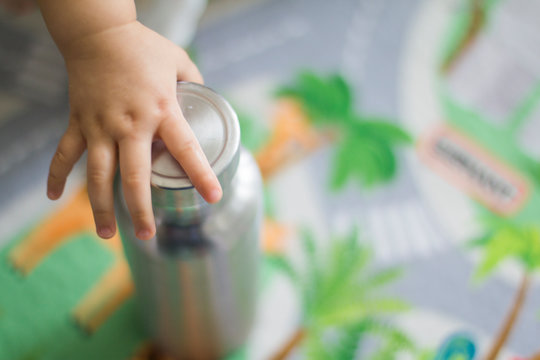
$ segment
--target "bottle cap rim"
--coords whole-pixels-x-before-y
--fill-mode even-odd
[[[213,170],[219,178],[221,174],[226,172],[227,168],[234,165],[234,160],[240,145],[240,129],[236,114],[229,103],[219,94],[207,87],[199,84],[187,82],[177,82],[177,98],[184,117],[190,126]],[[151,184],[155,187],[165,189],[182,189],[193,188],[193,185],[182,167],[169,152],[159,139],[152,145],[152,161]]]

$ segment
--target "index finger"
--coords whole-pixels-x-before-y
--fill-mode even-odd
[[[168,149],[173,156],[180,164],[196,189],[207,202],[212,203],[218,202],[222,196],[222,190],[219,182],[196,138],[192,130],[178,107],[176,115],[178,118],[169,118],[163,121],[159,127],[158,132]]]

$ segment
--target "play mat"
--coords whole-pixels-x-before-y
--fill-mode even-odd
[[[247,343],[226,359],[536,359],[540,359],[540,26],[540,3],[527,0],[347,1],[255,1],[204,21],[191,49],[209,85],[229,99],[239,114],[243,144],[255,155],[265,182],[265,218],[261,241],[260,290],[256,322]],[[0,86],[0,228],[0,360],[61,359],[166,359],[145,335],[138,320],[133,288],[119,238],[105,241],[96,237],[82,173],[74,174],[64,200],[55,204],[46,201],[43,187],[48,159],[63,126],[66,102],[61,92],[49,91],[47,101]],[[53,46],[46,39],[30,40],[15,32],[26,48],[45,52]],[[0,40],[13,30],[4,25]]]

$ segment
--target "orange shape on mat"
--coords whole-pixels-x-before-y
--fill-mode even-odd
[[[91,206],[88,197],[86,186],[82,186],[67,203],[41,221],[24,239],[11,250],[9,258],[15,268],[25,275],[29,274],[39,263],[62,244],[71,239],[76,235],[85,232],[93,233],[95,228]],[[130,275],[127,263],[123,255],[120,237],[117,233],[113,238],[105,240],[95,237],[97,241],[101,241],[114,255],[114,263],[100,279],[88,292],[74,309],[73,315],[78,324],[87,331],[93,332],[118,308],[132,295],[134,287]]]
[[[262,175],[265,180],[276,172],[283,166],[293,161],[305,156],[326,142],[327,140],[310,122],[301,105],[296,100],[290,99],[282,99],[277,102],[277,107],[273,119],[273,128],[272,133],[268,142],[255,156],[257,162],[260,168]]]
[[[281,254],[285,252],[285,247],[287,238],[290,233],[290,229],[286,226],[278,222],[267,217],[266,216],[263,222],[262,233],[262,248],[265,253],[270,254]]]
[[[87,194],[86,187],[83,187],[74,194],[70,200],[56,211],[49,215],[42,221],[29,233],[27,237],[14,247],[9,254],[9,258],[15,268],[24,274],[27,275],[49,254],[60,245],[75,235],[87,231],[93,231],[94,227],[92,212]]]
[[[73,311],[73,315],[78,324],[88,332],[93,332],[126,300],[133,294],[134,286],[130,276],[129,268],[126,261],[119,259],[114,264],[101,278],[87,294],[86,294]]]

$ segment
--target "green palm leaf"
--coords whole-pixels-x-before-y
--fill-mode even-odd
[[[361,246],[358,241],[358,234],[355,230],[348,235],[334,239],[329,248],[322,252],[318,249],[312,234],[306,231],[303,235],[303,246],[305,258],[305,270],[302,274],[301,281],[302,296],[307,317],[313,326],[342,326],[359,321],[368,315],[400,312],[409,308],[402,301],[376,296],[374,290],[397,279],[401,272],[395,269],[385,269],[370,273],[368,268],[370,264],[372,255],[370,251]]]
[[[527,269],[531,272],[540,269],[540,228],[537,226],[528,226],[521,229],[522,240],[526,243],[524,252],[522,255],[522,259],[526,265]]]
[[[321,259],[321,273],[319,285],[319,296],[314,311],[314,318],[319,313],[324,313],[326,309],[330,309],[336,306],[335,302],[341,299],[348,299],[355,296],[358,289],[358,278],[360,273],[364,272],[365,267],[369,264],[372,256],[370,252],[359,245],[357,231],[353,230],[349,235],[334,239],[330,248],[326,253],[326,259]]]
[[[369,138],[373,137],[386,142],[397,145],[399,144],[408,145],[412,144],[412,137],[408,133],[398,126],[385,119],[373,117],[369,118],[361,118],[357,119],[352,126],[356,136]]]
[[[420,352],[406,333],[388,322],[382,322],[373,322],[370,332],[375,335],[383,341],[383,344],[374,352],[369,357],[369,359],[378,360],[395,359],[398,353],[407,352],[414,354],[418,356]]]
[[[384,269],[370,274],[361,280],[361,287],[367,290],[375,289],[389,284],[395,281],[400,277],[401,277],[403,273],[402,269],[398,268],[390,268]]]
[[[362,139],[357,139],[357,143],[362,142],[362,146],[358,146],[365,151],[364,155],[365,161],[369,160],[373,163],[374,167],[377,171],[373,173],[372,178],[364,177],[364,184],[368,187],[384,182],[393,178],[396,172],[396,158],[393,150],[389,144],[376,138],[366,138]],[[357,164],[354,170],[357,175],[361,178],[366,175],[361,164]]]
[[[306,262],[306,268],[303,274],[302,289],[304,294],[303,299],[304,305],[307,313],[310,314],[316,311],[317,303],[321,296],[320,291],[321,289],[320,284],[322,280],[321,277],[321,270],[319,266],[318,252],[316,243],[312,233],[305,228],[302,235],[302,244]]]
[[[347,122],[352,111],[352,98],[350,89],[344,78],[338,75],[333,75],[327,78],[321,77],[310,71],[303,71],[298,76],[296,80],[292,85],[279,88],[276,94],[278,96],[288,96],[296,98],[302,105],[311,120],[317,125],[333,125]]]
[[[356,229],[345,237],[335,238],[329,251],[329,255],[326,261],[324,261],[325,271],[325,278],[326,282],[339,280],[341,284],[349,285],[356,280],[358,276],[370,262],[372,255],[366,248],[361,247],[358,241],[358,233]]]
[[[266,255],[266,261],[272,266],[279,271],[283,272],[290,279],[296,284],[299,282],[299,277],[297,271],[288,259],[281,255]]]
[[[325,313],[318,313],[314,322],[319,326],[327,327],[330,326],[347,326],[359,322],[367,316],[379,316],[400,313],[410,309],[410,306],[401,300],[392,298],[376,298],[376,299],[356,301],[349,299],[342,301],[336,301],[337,306],[330,309],[326,309]]]
[[[474,238],[467,243],[467,246],[471,248],[487,246],[491,239],[493,235],[493,231],[490,231],[482,234]]]
[[[475,274],[476,280],[481,280],[494,270],[499,265],[501,261],[505,259],[509,256],[517,256],[520,252],[520,244],[514,241],[514,236],[515,234],[512,228],[508,227],[504,227],[493,232],[486,242],[484,246],[485,253],[482,261]]]
[[[338,341],[332,348],[333,352],[332,355],[332,359],[341,360],[350,360],[356,358],[361,349],[360,345],[367,334],[369,334],[370,325],[374,320],[366,318],[361,321],[348,327],[343,327]]]
[[[397,169],[395,150],[396,146],[412,144],[412,140],[409,134],[396,125],[376,118],[355,118],[349,125],[338,145],[334,159],[334,167],[331,180],[331,188],[336,190],[345,186],[350,179],[355,178],[363,186],[369,187],[394,179]]]
[[[331,242],[322,247],[310,231],[302,231],[302,247],[304,258],[301,266],[295,267],[286,258],[274,257],[275,266],[290,276],[299,288],[303,304],[303,327],[308,333],[304,343],[306,355],[311,359],[322,360],[336,359],[340,360],[353,359],[365,337],[377,336],[386,345],[380,349],[379,354],[393,354],[398,350],[411,351],[411,344],[405,334],[387,324],[387,317],[410,309],[409,305],[399,299],[382,294],[383,286],[397,280],[401,273],[400,269],[372,269],[372,252],[360,244],[358,237],[358,232],[355,230],[345,236],[332,238]],[[393,344],[396,348],[390,352],[389,344]]]
[[[350,179],[355,178],[362,186],[369,187],[390,180],[395,176],[396,170],[396,160],[394,152],[389,144],[373,137],[361,137],[350,134],[339,144],[334,159],[334,167],[331,182],[331,188],[335,190],[342,188]]]
[[[305,341],[304,349],[306,358],[314,360],[332,360],[333,358],[329,350],[328,345],[324,343],[323,336],[323,331],[318,331],[312,329],[308,335]]]
[[[302,105],[310,120],[317,126],[333,128],[333,133],[337,134],[337,147],[333,163],[333,170],[330,181],[331,188],[335,190],[343,188],[351,179],[355,179],[363,186],[370,187],[390,180],[395,177],[397,167],[395,151],[396,146],[412,144],[412,137],[399,126],[381,118],[373,117],[362,117],[355,114],[352,102],[353,98],[350,87],[340,75],[334,75],[327,77],[321,77],[312,72],[306,71],[300,73],[295,82],[291,85],[283,87],[277,91],[277,96],[287,96],[296,98]]]
[[[509,220],[493,217],[486,217],[484,218],[493,228],[472,242],[473,246],[483,248],[484,252],[483,259],[475,274],[475,279],[480,280],[492,272],[502,261],[512,258],[518,260],[525,267],[526,271],[531,272],[540,268],[540,228],[536,225],[523,225],[513,223]]]

